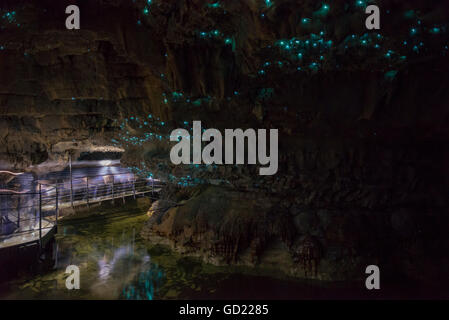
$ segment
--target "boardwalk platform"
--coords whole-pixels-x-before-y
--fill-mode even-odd
[[[84,206],[88,207],[104,202],[133,198],[144,197],[154,198],[162,189],[163,185],[158,180],[136,179],[133,174],[125,175],[121,174],[116,176],[112,175],[83,177],[70,181],[51,181],[39,182],[37,189],[32,192],[17,192],[1,193],[0,197],[2,205],[0,219],[0,263],[24,251],[39,255],[53,238],[57,231],[58,219],[62,210]]]
[[[42,239],[46,239],[49,234],[55,233],[56,226],[55,222],[53,222],[43,219],[42,222],[41,234],[39,234],[39,227],[27,231],[23,231],[5,236],[0,236],[0,254],[4,248],[12,247],[17,246],[23,245],[27,245],[31,243],[39,243]]]

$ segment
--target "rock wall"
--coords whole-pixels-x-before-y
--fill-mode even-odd
[[[64,26],[66,1],[38,1],[15,1],[2,8],[0,28],[0,156],[2,167],[24,168],[50,160],[65,161],[70,153],[78,154],[100,147],[115,146],[126,150],[121,160],[139,173],[164,179],[179,187],[171,195],[172,200],[183,200],[183,206],[170,209],[149,224],[145,231],[148,237],[162,236],[179,249],[203,256],[214,263],[272,264],[291,274],[324,279],[345,279],[363,276],[366,264],[384,265],[389,278],[401,274],[417,279],[447,276],[447,253],[448,127],[448,3],[444,1],[376,1],[381,9],[381,30],[366,31],[364,3],[339,0],[327,5],[313,1],[267,1],[245,0],[232,2],[190,1],[78,1],[81,12],[81,30],[66,30]],[[279,172],[273,176],[259,176],[257,166],[174,166],[170,161],[168,136],[173,128],[190,128],[192,120],[200,120],[206,128],[279,128]]]

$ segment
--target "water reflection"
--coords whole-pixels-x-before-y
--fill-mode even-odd
[[[148,255],[148,260],[146,264],[147,266],[146,270],[139,273],[135,280],[131,283],[125,286],[122,291],[120,298],[124,299],[133,300],[153,300],[153,299],[158,288],[160,288],[163,282],[164,278],[164,274],[163,270],[158,267],[158,265],[150,263],[150,259]]]
[[[119,248],[114,251],[113,258],[109,261],[106,254],[105,254],[103,258],[98,261],[98,264],[99,270],[98,274],[100,281],[105,281],[109,279],[112,271],[114,267],[118,260],[125,257],[130,254],[130,247],[129,245],[127,246],[123,246]]]
[[[164,277],[164,271],[156,264],[152,263],[150,255],[144,250],[140,250],[134,251],[133,244],[128,244],[115,249],[110,256],[106,252],[103,257],[98,260],[98,280],[93,284],[91,288],[94,293],[104,298],[109,292],[114,292],[114,298],[137,300],[152,300],[160,287],[163,283]]]
[[[151,261],[151,257],[146,248],[136,236],[137,232],[134,226],[127,228],[130,219],[134,220],[145,219],[145,216],[120,219],[124,225],[124,230],[119,234],[115,233],[115,222],[109,222],[114,216],[110,216],[107,221],[66,226],[62,231],[62,237],[58,237],[58,243],[56,257],[59,269],[69,264],[74,264],[80,266],[81,274],[81,286],[84,290],[82,297],[108,299],[153,299],[159,288],[163,283],[164,275],[163,270]]]
[[[10,277],[4,284],[0,279],[0,298],[17,299],[130,299],[135,300],[150,299],[305,299],[354,298],[365,297],[369,294],[364,287],[323,284],[298,282],[291,279],[279,279],[263,275],[262,269],[258,275],[248,275],[246,269],[239,269],[242,273],[233,273],[237,270],[230,267],[217,267],[204,264],[196,259],[179,255],[162,246],[152,245],[139,237],[141,226],[149,219],[144,208],[148,208],[148,203],[139,207],[128,204],[125,211],[109,209],[106,215],[95,213],[95,217],[89,217],[65,223],[59,226],[59,231],[57,235],[53,262],[16,277]],[[68,276],[65,272],[66,267],[73,264],[80,268],[81,290],[67,290],[65,283]]]

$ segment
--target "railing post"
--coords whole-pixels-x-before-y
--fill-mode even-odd
[[[132,184],[133,189],[133,193],[134,201],[136,198],[136,193],[135,184],[136,180],[134,178]]]
[[[18,230],[20,227],[20,213],[21,197],[19,194],[18,198],[18,202],[17,209],[18,213],[17,226]]]
[[[59,197],[58,190],[58,186],[56,183],[56,203],[55,216],[55,220],[57,226],[58,223],[58,207]]]
[[[3,220],[3,211],[2,207],[3,201],[3,196],[4,195],[0,194],[0,236],[2,232]]]
[[[72,209],[73,207],[73,184],[72,167],[72,155],[70,154],[69,166],[70,174],[70,198]]]
[[[89,177],[86,177],[86,184],[87,200],[87,204],[89,207]]]
[[[41,185],[39,182],[39,242],[41,249],[42,247],[42,192]]]
[[[152,177],[152,192],[151,190],[152,199],[154,199],[154,180]]]
[[[114,203],[115,196],[114,193],[114,184],[115,180],[113,175],[112,177],[112,203]]]
[[[3,223],[4,218],[6,215],[6,220],[4,221],[7,221],[8,215],[7,195],[1,194],[0,197],[0,202],[1,206],[0,213],[0,218],[2,225]],[[5,198],[6,196],[6,200],[5,202]],[[5,208],[7,209],[4,209]]]

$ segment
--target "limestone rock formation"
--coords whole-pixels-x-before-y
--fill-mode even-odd
[[[330,279],[352,279],[364,276],[364,265],[379,263],[390,277],[400,274],[422,280],[447,276],[448,220],[449,151],[448,146],[448,32],[449,10],[447,1],[376,1],[382,10],[382,29],[367,31],[365,27],[364,1],[333,1],[326,6],[313,0],[165,1],[87,1],[80,3],[82,30],[66,30],[64,26],[66,1],[12,1],[0,14],[0,167],[22,169],[51,160],[65,162],[69,155],[115,147],[123,150],[122,163],[134,168],[138,173],[163,179],[177,187],[169,199],[183,204],[163,212],[146,229],[146,236],[154,241],[156,236],[182,251],[201,256],[214,263],[259,264],[272,266],[294,275]],[[206,128],[279,128],[279,172],[273,176],[259,176],[257,166],[175,166],[170,161],[168,136],[174,128],[190,128],[192,120],[201,120]]]

